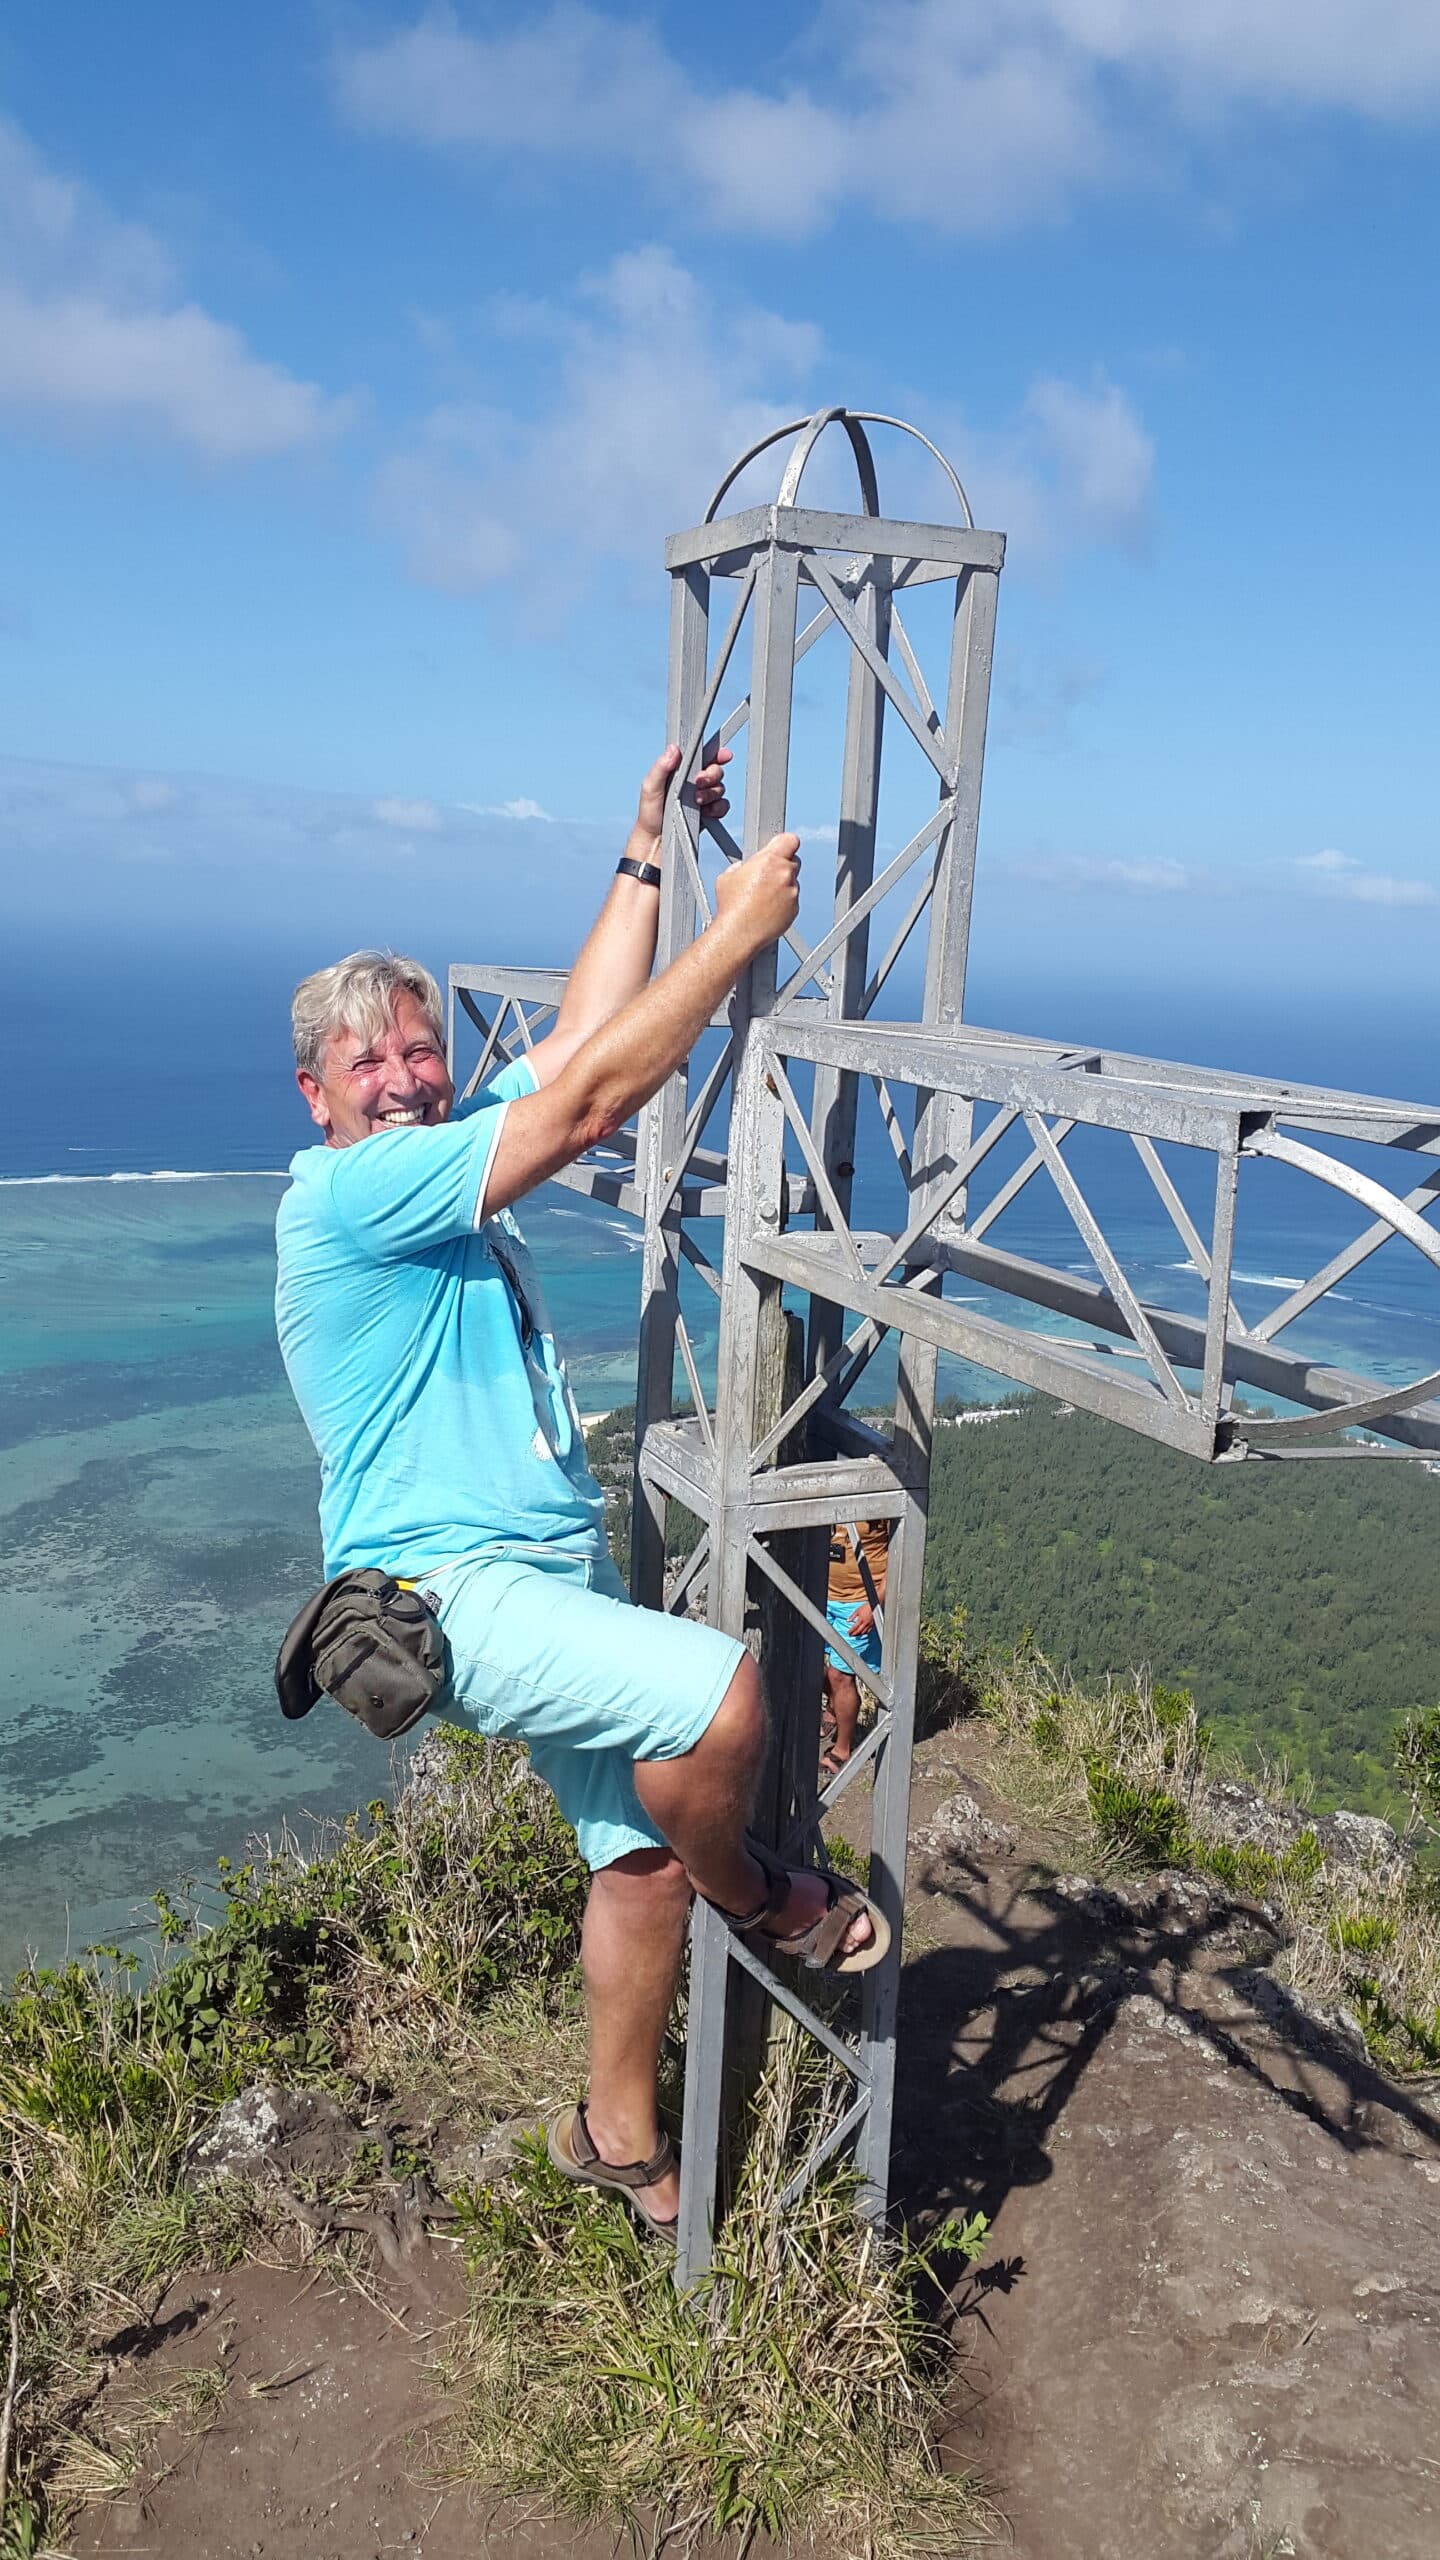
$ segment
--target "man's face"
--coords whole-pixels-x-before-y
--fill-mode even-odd
[[[368,1043],[357,1034],[342,1030],[326,1043],[320,1077],[297,1070],[297,1081],[315,1121],[332,1147],[346,1147],[387,1127],[440,1124],[447,1118],[455,1093],[441,1047],[418,1001],[406,990],[397,999],[385,1035]]]

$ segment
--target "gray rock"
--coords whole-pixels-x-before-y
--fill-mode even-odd
[[[912,1844],[919,1850],[935,1854],[950,1850],[1005,1856],[1013,1853],[1019,1836],[1013,1827],[995,1822],[985,1815],[975,1796],[961,1792],[946,1798],[937,1806],[929,1824],[919,1827],[912,1836]]]
[[[449,1747],[442,1732],[432,1728],[423,1738],[411,1757],[402,1791],[402,1801],[419,1811],[438,1810],[453,1802],[458,1788],[450,1772]]]
[[[1280,1859],[1306,1831],[1312,1833],[1327,1864],[1336,1869],[1352,1869],[1386,1880],[1405,1871],[1415,1852],[1383,1819],[1342,1810],[1327,1816],[1314,1816],[1293,1802],[1273,1800],[1242,1780],[1216,1781],[1198,1791],[1192,1813],[1198,1829],[1233,1846],[1258,1848]]]
[[[329,2175],[346,2165],[365,2137],[337,2104],[321,2091],[290,2092],[279,2084],[261,2082],[225,2103],[192,2145],[185,2165],[192,2181],[235,2176],[256,2178],[272,2165],[285,2174]]]
[[[433,2168],[436,2181],[446,2192],[462,2185],[475,2187],[496,2182],[514,2165],[521,2138],[532,2136],[542,2129],[534,2113],[502,2119],[476,2134],[467,2134],[437,2147]]]

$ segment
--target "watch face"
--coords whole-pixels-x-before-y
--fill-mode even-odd
[[[844,1562],[847,1550],[844,1542],[838,1539],[831,1543],[829,1551],[829,1560],[833,1563]]]

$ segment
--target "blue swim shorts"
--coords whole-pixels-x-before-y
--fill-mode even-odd
[[[857,1610],[865,1604],[859,1600],[851,1602],[832,1601],[827,1603],[827,1619],[849,1642],[867,1665],[878,1670],[882,1665],[881,1635],[874,1623],[863,1633],[857,1636],[852,1631],[852,1622]],[[852,1665],[834,1649],[827,1647],[825,1655],[826,1666],[854,1677]]]
[[[594,1871],[633,1851],[662,1845],[662,1837],[643,1809],[633,1784],[635,1762],[681,1757],[704,1735],[745,1652],[740,1642],[693,1620],[634,1607],[610,1557],[521,1544],[484,1550],[424,1576],[447,1642],[449,1681],[436,1706],[440,1716],[485,1735],[518,1738],[577,1835],[581,1855]]]

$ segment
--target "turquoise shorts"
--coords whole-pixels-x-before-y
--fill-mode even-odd
[[[633,1606],[611,1558],[518,1543],[459,1560],[423,1578],[446,1638],[449,1681],[436,1712],[483,1735],[519,1738],[578,1838],[581,1855],[594,1871],[634,1851],[664,1844],[635,1793],[634,1763],[677,1758],[692,1749],[712,1721],[745,1651],[738,1641],[695,1621]]]
[[[864,1603],[858,1600],[850,1602],[831,1601],[827,1603],[827,1619],[846,1638],[867,1665],[878,1670],[882,1664],[881,1639],[873,1620],[870,1627],[859,1635],[854,1634],[852,1620]],[[826,1647],[825,1664],[853,1678],[853,1666],[833,1648]]]

